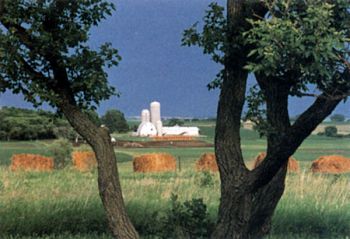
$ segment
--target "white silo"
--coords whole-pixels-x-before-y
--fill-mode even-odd
[[[159,122],[158,120],[156,124],[157,136],[162,136],[163,134],[163,132],[162,127],[163,129],[162,121],[159,120]]]
[[[150,122],[150,114],[149,110],[145,109],[143,111],[142,109],[141,116],[141,121],[142,123],[149,122]]]
[[[151,112],[151,124],[152,122],[155,126],[157,125],[157,121],[161,121],[160,104],[160,103],[155,101],[150,104]]]

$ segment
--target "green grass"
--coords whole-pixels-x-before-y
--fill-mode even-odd
[[[59,235],[62,231],[73,235],[94,233],[101,234],[108,233],[104,214],[97,190],[96,173],[79,173],[72,169],[67,169],[50,173],[14,173],[1,168],[0,221],[0,232],[7,235],[29,236],[34,234],[39,235]],[[294,234],[313,234],[317,236],[344,236],[350,234],[350,207],[349,178],[345,175],[340,177],[316,175],[308,173],[302,173],[298,175],[292,174],[288,176],[286,191],[277,209],[274,219],[273,235]],[[156,212],[163,214],[169,206],[170,197],[172,193],[178,194],[181,201],[189,200],[193,198],[203,198],[208,208],[211,222],[215,221],[219,199],[219,182],[218,175],[213,175],[214,185],[206,187],[200,186],[200,181],[203,175],[188,169],[177,173],[151,174],[137,174],[121,171],[121,177],[123,189],[129,215],[139,231],[145,236],[147,235],[147,228],[156,226],[157,220],[150,220]],[[131,166],[129,162],[120,163]]]
[[[97,190],[96,172],[80,173],[69,167],[63,170],[56,170],[50,173],[20,172],[15,173],[8,170],[11,155],[15,153],[37,153],[45,155],[49,155],[46,149],[47,142],[0,142],[0,239],[59,239],[63,238],[80,239],[111,238],[108,233],[105,216]],[[350,175],[333,176],[329,175],[314,175],[308,172],[312,160],[322,155],[331,154],[341,154],[350,158],[350,145],[347,139],[338,139],[316,136],[312,136],[303,143],[294,156],[299,160],[302,168],[301,174],[289,174],[286,183],[286,190],[275,213],[272,234],[269,239],[284,238],[345,238],[350,235]],[[119,170],[128,212],[137,229],[143,236],[147,236],[150,228],[155,227],[158,222],[154,217],[155,213],[164,215],[170,205],[169,201],[172,193],[178,194],[181,201],[189,200],[193,198],[202,198],[208,207],[211,222],[215,222],[219,200],[219,178],[217,174],[213,175],[214,185],[205,187],[201,186],[201,179],[205,176],[194,171],[194,163],[203,152],[213,152],[214,148],[142,148],[140,149],[116,149]],[[132,173],[132,156],[151,152],[168,152],[181,159],[182,170],[172,173],[148,174]],[[242,148],[248,165],[258,153],[264,151],[266,143],[264,139],[260,139],[254,131],[242,130]],[[205,129],[208,141],[213,140],[214,131],[213,126],[202,125]]]

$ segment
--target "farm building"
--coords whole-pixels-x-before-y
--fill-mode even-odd
[[[162,124],[161,118],[160,103],[155,101],[150,104],[150,111],[147,109],[142,110],[141,115],[141,123],[139,126],[136,134],[141,137],[162,136],[181,136],[179,135],[188,136],[199,136],[199,127],[182,127],[177,125],[170,127],[163,127],[163,122]]]

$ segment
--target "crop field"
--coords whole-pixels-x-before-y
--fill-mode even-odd
[[[50,156],[46,148],[50,141],[28,141],[24,142],[0,142],[0,239],[61,239],[65,238],[72,239],[110,239],[103,209],[98,195],[96,171],[81,173],[69,166],[64,169],[51,172],[11,172],[8,168],[11,155],[17,153],[34,153]],[[117,148],[116,152],[125,201],[131,219],[143,238],[160,238],[159,231],[164,224],[169,223],[166,219],[170,212],[172,195],[177,195],[179,203],[197,198],[201,198],[207,207],[209,226],[215,223],[219,199],[220,182],[218,174],[201,173],[195,171],[194,164],[204,152],[213,152],[214,148]],[[349,138],[329,138],[322,136],[311,136],[300,148],[293,157],[299,160],[302,171],[297,174],[289,174],[286,183],[286,190],[275,213],[272,233],[268,238],[274,239],[281,238],[349,238],[350,232],[350,174],[330,175],[312,174],[309,170],[312,161],[323,155],[340,154],[350,158],[350,147]],[[133,173],[131,160],[134,156],[152,152],[168,152],[177,158],[178,167],[176,172],[166,173]],[[265,150],[265,141],[252,131],[242,130],[242,146],[246,162],[249,168],[255,156]],[[200,125],[202,134],[206,136],[201,139],[213,143],[214,128],[212,123],[205,122]],[[127,135],[118,135],[119,139],[131,137]]]

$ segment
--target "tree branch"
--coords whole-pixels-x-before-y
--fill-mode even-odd
[[[309,97],[320,98],[334,100],[342,100],[350,96],[350,91],[349,93],[339,94],[335,96],[334,95],[322,94],[303,93],[299,93],[298,96],[305,97]]]
[[[34,50],[34,42],[37,42],[37,40],[32,37],[26,30],[25,28],[17,24],[11,23],[1,16],[0,19],[0,21],[5,28],[10,31],[12,29],[16,30],[13,32],[29,50]],[[4,9],[3,11],[2,16],[5,11]]]
[[[26,72],[31,75],[33,79],[40,79],[40,80],[49,82],[51,79],[47,77],[43,74],[42,73],[35,70],[30,65],[23,57],[17,56],[17,60],[23,67]]]
[[[265,185],[272,179],[290,156],[294,154],[297,149],[302,143],[315,129],[324,119],[330,115],[343,98],[337,97],[337,93],[333,95],[335,99],[329,98],[327,93],[322,93],[315,101],[297,120],[290,128],[282,138],[279,144],[265,159],[255,170],[253,170],[249,176],[249,187],[252,191]]]

